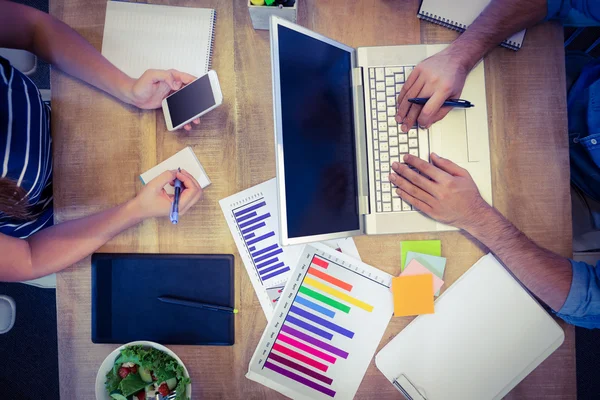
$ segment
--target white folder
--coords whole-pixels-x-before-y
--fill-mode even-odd
[[[474,400],[501,399],[561,345],[564,340],[564,332],[553,319],[503,266],[489,253],[483,257],[438,298],[435,304],[435,314],[419,316],[386,345],[376,356],[376,366],[397,389],[409,400]]]

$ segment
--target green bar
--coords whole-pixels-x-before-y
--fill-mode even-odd
[[[308,288],[304,286],[300,286],[299,292],[311,297],[314,299],[324,303],[333,307],[345,313],[349,313],[351,308],[348,306],[319,293]]]

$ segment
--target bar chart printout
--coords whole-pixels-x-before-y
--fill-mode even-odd
[[[390,275],[316,242],[305,247],[276,306],[274,314],[267,326],[250,363],[247,377],[294,399],[353,399],[393,313],[392,295],[390,291],[391,279]]]

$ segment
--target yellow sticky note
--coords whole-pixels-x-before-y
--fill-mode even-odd
[[[432,291],[433,283],[433,277],[430,273],[423,275],[418,275],[400,276],[392,279],[392,288],[394,303],[394,316],[408,316],[424,314],[430,314],[434,313],[434,303]]]
[[[409,251],[435,256],[441,256],[441,240],[424,240],[420,241],[401,241],[401,271],[403,271],[406,265],[406,258]]]

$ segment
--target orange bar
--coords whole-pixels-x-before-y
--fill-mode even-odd
[[[308,272],[310,274],[347,291],[352,291],[353,286],[334,277],[321,271],[311,267],[309,267]]]

